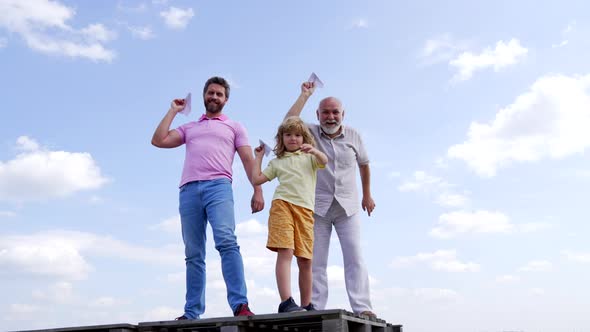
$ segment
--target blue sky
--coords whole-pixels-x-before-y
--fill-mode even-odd
[[[173,127],[195,119],[202,111],[200,93],[205,79],[218,74],[230,80],[233,89],[224,113],[246,125],[252,144],[272,137],[279,122],[298,95],[300,85],[313,71],[326,83],[312,97],[301,115],[312,123],[319,99],[332,95],[342,98],[346,109],[344,122],[361,131],[370,156],[376,209],[371,217],[363,216],[363,248],[369,269],[375,313],[389,322],[405,325],[405,331],[590,331],[590,288],[586,286],[590,268],[589,222],[590,168],[587,151],[590,146],[590,39],[590,7],[586,1],[415,1],[321,1],[310,3],[278,1],[202,2],[173,0],[131,1],[0,0],[0,331],[171,319],[181,314],[184,301],[184,264],[177,209],[177,190],[185,149],[162,150],[150,145],[151,135],[173,99],[193,92],[193,113],[176,117]],[[275,183],[263,185],[267,209],[253,216],[248,210],[251,190],[240,163],[236,160],[234,182],[238,238],[244,255],[251,308],[257,313],[274,313],[279,301],[273,276],[275,255],[264,248],[268,210]],[[216,252],[209,240],[206,317],[230,316]],[[344,288],[340,248],[333,238],[329,267],[331,291],[328,307],[350,309]]]

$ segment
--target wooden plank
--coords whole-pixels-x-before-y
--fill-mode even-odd
[[[321,331],[330,332],[402,332],[402,325],[392,325],[379,318],[369,318],[340,309],[278,314],[265,314],[248,317],[219,317],[196,320],[140,322],[136,325],[126,324],[118,324],[87,326],[24,331],[18,332],[268,332],[282,331],[297,332],[317,332]]]
[[[322,332],[349,332],[348,328],[348,324],[345,320],[339,319],[325,319],[327,320],[322,320]]]

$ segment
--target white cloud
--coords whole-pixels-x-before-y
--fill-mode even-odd
[[[453,272],[476,272],[480,270],[480,265],[472,262],[465,263],[458,260],[457,255],[455,250],[438,250],[432,253],[419,253],[413,256],[397,257],[392,261],[391,266],[395,268],[407,267],[419,263],[426,263],[434,270],[438,271]]]
[[[9,310],[11,314],[18,314],[16,315],[23,314],[33,314],[37,312],[41,311],[41,307],[35,305],[23,304],[12,304],[9,306]]]
[[[587,180],[588,179],[590,179],[590,170],[586,169],[582,170],[575,170],[572,172],[574,176]]]
[[[456,40],[449,34],[444,34],[427,40],[420,51],[420,56],[426,65],[430,65],[438,63],[450,61],[453,58],[460,52],[468,48],[465,42]]]
[[[535,223],[526,223],[518,225],[516,225],[518,230],[519,231],[523,233],[528,233],[541,231],[549,229],[550,229],[554,226],[552,224],[543,222],[539,222]]]
[[[53,303],[63,304],[67,303],[71,303],[74,299],[73,285],[69,282],[64,281],[60,281],[51,285],[45,290],[34,290],[32,293],[32,297],[37,300],[42,300],[49,301]]]
[[[89,307],[94,308],[111,308],[129,303],[129,301],[112,297],[110,296],[102,296],[88,302]]]
[[[519,268],[519,271],[524,272],[546,272],[552,270],[552,263],[548,261],[544,260],[534,260],[529,262],[523,266]]]
[[[438,302],[455,301],[460,298],[459,294],[455,291],[451,289],[437,288],[419,288],[413,290],[413,295],[420,299],[427,302]]]
[[[154,38],[155,36],[150,26],[129,26],[128,28],[131,32],[134,37],[140,39],[144,40],[148,40]]]
[[[570,261],[581,263],[590,263],[590,252],[578,252],[566,250],[562,251],[562,255],[563,255]]]
[[[455,58],[450,61],[449,65],[456,68],[458,72],[453,79],[455,81],[462,81],[470,79],[474,72],[488,68],[493,68],[496,72],[503,68],[515,64],[523,59],[529,51],[526,48],[522,47],[518,39],[512,39],[507,43],[500,41],[497,42],[494,49],[488,47],[479,54],[475,54],[470,52],[463,52]]]
[[[387,174],[387,178],[390,179],[399,178],[401,175],[401,173],[397,171],[391,171]]]
[[[330,281],[330,285],[332,283],[339,283],[344,282],[344,268],[340,266],[336,265],[331,265],[326,268],[328,279]]]
[[[5,274],[9,275],[13,274],[17,275],[39,275],[62,278],[73,280],[85,279],[92,268],[85,258],[80,254],[79,250],[69,243],[63,243],[56,239],[47,238],[31,240],[31,238],[9,237],[0,237],[0,275]]]
[[[246,221],[241,222],[236,225],[236,232],[240,238],[241,237],[252,235],[265,235],[267,232],[267,227],[263,225],[255,219],[250,219]]]
[[[422,56],[428,57],[433,55],[442,50],[453,49],[455,48],[452,40],[451,39],[450,35],[447,34],[442,36],[435,38],[427,40],[424,45],[421,52]]]
[[[363,18],[358,18],[353,21],[353,27],[355,28],[364,29],[368,28],[368,20]]]
[[[511,275],[501,275],[496,278],[496,282],[499,283],[514,283],[520,281],[520,277],[519,276]]]
[[[545,290],[541,288],[531,288],[529,291],[530,295],[536,296],[540,296],[545,294]]]
[[[181,225],[180,216],[178,215],[166,219],[159,223],[155,225],[150,226],[149,229],[152,230],[159,231],[163,231],[167,233],[176,234],[180,234],[181,230]]]
[[[452,193],[441,193],[438,197],[436,201],[439,205],[446,207],[459,207],[464,206],[468,203],[469,199],[465,196],[460,194]]]
[[[250,219],[245,221],[241,222],[236,225],[236,236],[237,236],[245,267],[247,276],[253,275],[267,277],[268,275],[268,271],[274,271],[276,258],[276,253],[269,250],[264,246],[267,240],[267,226],[254,219]]]
[[[40,145],[33,139],[30,138],[26,136],[21,136],[17,138],[17,144],[16,149],[22,151],[35,151],[40,149]]]
[[[0,276],[5,275],[11,276],[22,275],[55,277],[65,280],[75,280],[86,279],[88,275],[93,269],[88,260],[87,255],[112,257],[120,259],[138,261],[153,264],[182,265],[182,261],[177,258],[183,256],[183,249],[180,245],[151,248],[132,245],[113,239],[107,236],[101,236],[90,233],[57,230],[27,235],[15,236],[0,236]]]
[[[6,38],[0,37],[0,48],[3,48],[7,46],[8,40]]]
[[[439,169],[448,169],[449,167],[448,159],[443,157],[437,157],[435,161],[435,167]]]
[[[500,212],[492,212],[483,210],[479,210],[474,212],[462,211],[458,211],[442,214],[439,218],[437,225],[430,232],[431,236],[444,239],[450,238],[464,234],[487,233],[507,233],[514,230],[514,225],[509,220],[507,216]]]
[[[178,308],[174,308],[166,306],[158,306],[148,310],[144,316],[143,321],[166,321],[171,319],[171,317],[177,317],[179,312]]]
[[[81,57],[90,59],[94,61],[103,61],[110,62],[116,57],[115,52],[104,47],[103,43],[114,38],[115,34],[100,24],[92,24],[82,30],[76,30],[66,23],[76,15],[75,10],[62,4],[58,1],[40,0],[21,1],[17,0],[5,0],[0,2],[0,27],[21,36],[30,48],[41,53],[74,57]]]
[[[405,192],[416,192],[431,193],[436,195],[436,203],[444,207],[458,207],[465,206],[469,200],[467,196],[452,191],[453,185],[448,183],[441,178],[429,174],[423,171],[415,171],[412,179],[404,182],[398,186],[398,190]]]
[[[445,288],[419,287],[421,288],[403,288],[389,287],[374,290],[371,295],[375,309],[380,307],[380,311],[385,312],[394,310],[398,312],[404,308],[415,308],[419,311],[423,311],[425,308],[429,308],[433,305],[438,308],[441,304],[448,304],[458,302],[461,298],[460,294],[453,289]],[[404,321],[406,326],[409,319],[404,319],[400,318],[393,318],[397,321]]]
[[[507,166],[515,162],[529,162],[538,161],[545,158],[558,159],[583,152],[590,144],[590,132],[586,129],[590,127],[590,75],[572,77],[559,75],[541,77],[532,86],[529,91],[517,97],[514,103],[499,111],[489,125],[476,122],[471,123],[468,133],[468,138],[465,142],[450,147],[447,152],[449,157],[463,160],[479,175],[489,177],[494,176],[499,168]]]
[[[95,161],[89,153],[80,153],[61,151],[50,151],[40,148],[36,141],[22,135],[17,142],[17,149],[24,151],[17,155],[15,159],[4,162],[0,161],[0,200],[19,202],[34,200],[41,200],[58,197],[64,197],[80,191],[98,189],[108,182],[107,178],[103,177],[100,170]]]
[[[144,3],[140,3],[135,6],[130,6],[124,5],[118,1],[116,9],[123,12],[133,12],[138,13],[145,12],[148,8],[146,4]]]
[[[449,184],[444,181],[440,178],[429,174],[423,171],[414,171],[414,179],[405,182],[401,184],[398,188],[401,192],[414,191],[429,192],[443,188],[449,187]]]
[[[552,44],[552,48],[557,48],[565,46],[569,44],[569,36],[575,29],[576,22],[575,21],[570,23],[563,29],[561,33],[562,37],[562,41],[556,44]]]
[[[184,29],[188,24],[194,15],[193,9],[191,8],[186,9],[182,9],[175,7],[170,7],[169,9],[164,11],[160,12],[160,16],[164,19],[165,24],[169,27],[173,29]]]
[[[107,42],[117,38],[117,34],[115,32],[108,29],[101,24],[92,24],[87,27],[81,30],[81,33],[86,36],[90,40],[101,42]]]
[[[249,299],[250,298],[256,299],[256,302],[259,303],[263,302],[268,303],[274,308],[277,298],[280,298],[278,291],[275,286],[274,288],[275,283],[270,280],[266,280],[267,282],[271,282],[273,286],[272,288],[267,286],[265,286],[250,279],[247,279],[246,281],[248,292]]]
[[[174,283],[184,283],[184,282],[186,278],[186,273],[184,270],[183,272],[171,273],[167,274],[164,278],[167,282]]]
[[[556,44],[552,44],[552,48],[557,48],[565,46],[570,42],[567,40],[562,40],[560,43]]]
[[[99,204],[103,202],[104,200],[103,198],[97,195],[92,195],[89,199],[89,203],[92,204]]]

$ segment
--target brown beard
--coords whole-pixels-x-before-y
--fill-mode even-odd
[[[205,107],[207,112],[210,113],[218,113],[222,111],[223,107],[223,105],[215,103],[216,102],[208,102],[210,103],[205,102]]]

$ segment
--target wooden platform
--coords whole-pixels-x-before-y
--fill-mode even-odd
[[[381,319],[372,319],[343,310],[338,309],[334,310],[327,310],[279,314],[266,314],[249,317],[221,317],[196,320],[141,322],[136,325],[128,324],[119,324],[61,328],[41,330],[33,330],[37,332],[230,332],[285,331],[310,332],[402,332],[402,325],[392,325]]]

